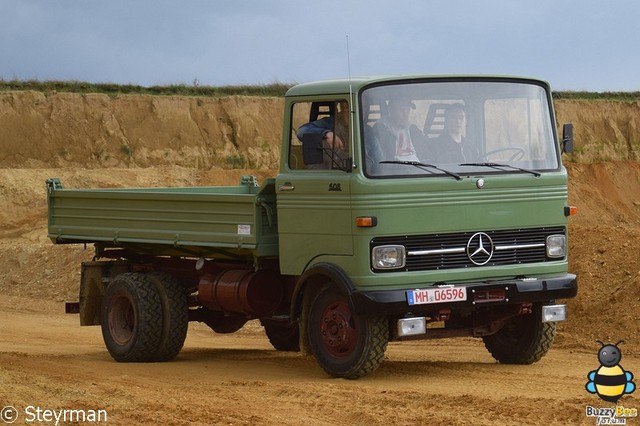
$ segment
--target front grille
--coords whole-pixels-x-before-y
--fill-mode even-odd
[[[548,261],[558,259],[547,259],[546,254],[546,238],[551,235],[565,234],[565,227],[550,227],[546,228],[517,229],[482,232],[485,246],[478,247],[478,232],[471,232],[406,236],[382,237],[374,238],[371,242],[371,248],[381,245],[403,245],[407,253],[405,271],[420,271],[522,264]],[[490,258],[482,253],[475,257],[476,263],[472,262],[468,255],[467,245],[470,244],[470,253],[483,248],[489,251],[487,245],[488,240],[485,235],[493,242],[493,252]],[[469,243],[474,234],[476,236],[473,241]],[[392,271],[378,271],[382,272],[394,272]]]

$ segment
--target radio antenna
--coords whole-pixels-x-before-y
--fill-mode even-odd
[[[349,92],[349,104],[350,112],[349,110],[350,124],[351,142],[350,146],[351,156],[351,165],[354,169],[356,166],[354,159],[355,147],[355,133],[354,104],[352,87],[351,70],[350,57],[349,40],[349,36],[350,35],[346,34],[346,40],[347,60],[348,70]]]

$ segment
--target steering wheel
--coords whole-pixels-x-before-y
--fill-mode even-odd
[[[505,148],[501,148],[490,151],[486,153],[485,152],[485,157],[487,160],[489,156],[502,152],[515,151],[508,161],[518,161],[525,157],[525,150],[519,147],[507,147]]]

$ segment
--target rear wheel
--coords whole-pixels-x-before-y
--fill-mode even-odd
[[[137,273],[125,273],[117,276],[109,285],[106,290],[101,315],[101,325],[104,342],[110,354],[117,362],[145,362],[154,361],[162,340],[162,326],[163,310],[160,292],[157,285],[146,275]]]
[[[176,357],[183,347],[188,328],[188,306],[186,293],[184,287],[173,277],[165,273],[157,273],[155,272],[148,275],[149,279],[154,282],[158,288],[162,307],[162,329],[161,342],[158,351],[154,357],[155,361],[168,361]]]
[[[505,364],[531,364],[540,360],[548,351],[554,339],[556,330],[556,322],[542,323],[541,304],[534,304],[532,314],[521,315],[511,319],[504,327],[495,334],[483,337],[484,344],[487,349],[496,360]]]
[[[382,361],[389,337],[389,331],[386,319],[379,317],[368,317],[355,315],[346,296],[332,287],[326,286],[319,290],[309,305],[309,318],[307,322],[307,330],[310,348],[320,366],[332,376],[353,379],[363,376],[376,370]]]
[[[286,321],[279,321],[268,319],[261,319],[261,323],[270,342],[276,350],[281,351],[300,352],[300,339],[299,326],[297,323],[293,323]]]

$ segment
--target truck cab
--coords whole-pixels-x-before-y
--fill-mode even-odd
[[[529,363],[538,360],[548,349],[557,321],[565,319],[566,309],[554,300],[576,296],[577,278],[567,272],[567,221],[573,210],[567,203],[567,174],[561,160],[562,151],[571,143],[569,125],[561,142],[557,136],[550,88],[546,82],[529,78],[472,76],[441,77],[407,76],[312,83],[293,87],[286,95],[281,171],[276,179],[281,273],[300,277],[291,312],[309,332],[304,336],[317,358],[322,356],[322,343],[336,353],[347,352],[356,344],[338,330],[348,329],[354,318],[343,313],[352,309],[354,315],[385,318],[390,339],[466,336],[482,337],[492,354],[502,362]],[[344,305],[325,310],[321,321],[331,323],[336,315],[342,320],[325,329],[308,325],[309,294],[323,293],[322,286]],[[347,108],[348,115],[340,117],[340,108]]]

